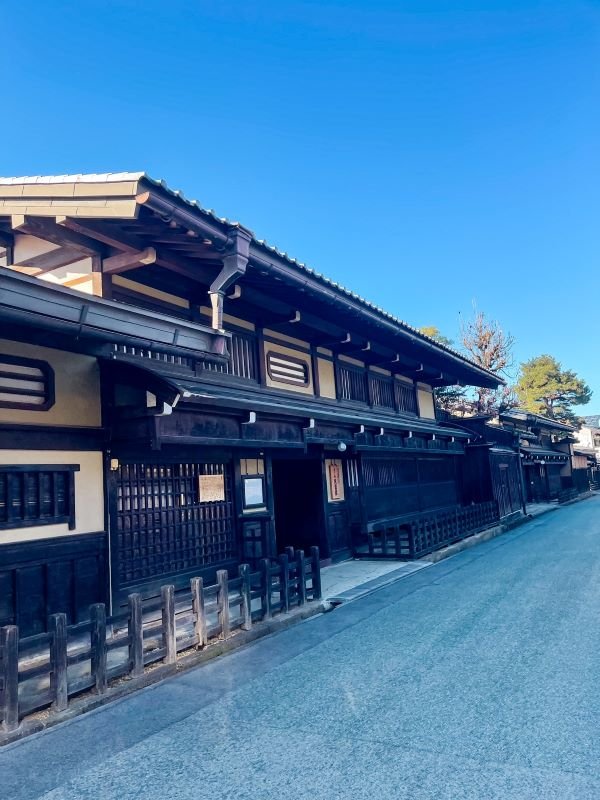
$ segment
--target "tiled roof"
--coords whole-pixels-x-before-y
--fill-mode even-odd
[[[218,223],[229,226],[241,226],[241,223],[219,216],[211,209],[205,209],[196,199],[188,199],[181,190],[174,190],[163,179],[156,179],[144,172],[114,172],[116,173],[81,174],[46,176],[0,177],[0,185],[53,184],[76,183],[99,183],[134,182],[144,180],[160,189]],[[470,366],[486,374],[498,378],[494,373],[477,364],[460,352],[424,334],[420,330],[337,282],[331,279],[270,244],[264,239],[258,239],[253,234],[254,242],[266,250],[284,260],[321,283],[348,297],[388,321],[402,328],[417,337],[458,358]]]
[[[507,419],[524,422],[531,422],[536,421],[548,427],[552,427],[566,431],[574,431],[575,427],[544,416],[539,414],[522,409],[515,408],[500,414],[501,419]]]
[[[600,427],[600,415],[591,415],[583,417],[585,425],[591,427]]]

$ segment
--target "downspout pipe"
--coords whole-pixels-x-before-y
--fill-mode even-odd
[[[211,324],[213,329],[219,331],[223,330],[223,311],[224,297],[227,290],[237,279],[245,273],[249,257],[249,249],[252,238],[252,233],[241,226],[232,226],[223,258],[223,267],[211,285],[208,292],[211,303],[212,315]]]

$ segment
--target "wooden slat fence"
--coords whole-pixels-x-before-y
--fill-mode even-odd
[[[369,556],[408,559],[417,559],[442,547],[460,540],[499,521],[499,514],[496,502],[488,502],[407,517],[396,518],[370,523],[367,527]]]
[[[193,648],[201,649],[215,639],[227,639],[237,630],[250,630],[253,624],[321,598],[320,556],[318,547],[312,547],[310,556],[288,547],[275,563],[265,558],[254,573],[246,564],[239,566],[238,577],[230,577],[225,569],[217,572],[217,584],[205,587],[201,577],[192,578],[188,590],[175,593],[173,585],[162,586],[160,597],[143,600],[139,593],[129,595],[126,609],[108,617],[104,604],[91,605],[89,621],[68,627],[66,613],[51,615],[49,632],[19,640],[18,626],[11,625],[0,628],[0,721],[2,731],[16,730],[24,716],[48,707],[61,711],[66,709],[72,697],[91,689],[100,695],[106,691],[111,682],[126,676],[139,677],[146,667],[154,663],[175,664],[178,653]]]

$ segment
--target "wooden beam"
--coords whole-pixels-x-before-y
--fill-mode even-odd
[[[107,225],[101,225],[68,217],[58,217],[57,222],[61,225],[95,239],[106,245],[122,252],[135,253],[142,251],[148,246],[146,241],[140,237],[130,233],[124,234]],[[215,270],[219,270],[220,264],[205,264],[202,260],[176,256],[160,248],[157,252],[155,263],[189,279],[209,285],[215,276]]]
[[[133,269],[142,266],[156,263],[157,255],[156,249],[152,247],[148,247],[143,250],[134,252],[121,253],[103,260],[102,268],[103,274],[115,274]]]
[[[49,218],[39,217],[28,215],[12,215],[11,220],[12,229],[17,232],[34,236],[58,245],[76,249],[84,256],[92,257],[102,253],[104,249],[100,243],[56,223],[56,221]]]
[[[283,326],[298,324],[302,319],[302,313],[298,310],[291,310],[290,312],[283,314],[275,314],[271,316],[261,314],[260,321],[261,326],[265,328],[274,329]]]
[[[65,247],[58,247],[48,252],[35,256],[22,258],[15,264],[18,266],[25,266],[37,269],[44,273],[63,267],[81,260],[85,258],[80,251]]]
[[[140,238],[128,234],[125,236],[121,235],[119,231],[115,231],[106,225],[96,225],[90,220],[83,221],[72,217],[64,216],[58,216],[56,219],[57,224],[123,252],[138,252],[142,250],[146,247],[146,243]]]

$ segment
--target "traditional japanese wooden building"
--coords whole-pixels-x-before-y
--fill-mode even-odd
[[[499,378],[265,243],[242,226],[220,218],[141,173],[0,179],[0,358],[0,625],[17,619],[25,634],[44,628],[48,612],[67,610],[73,620],[84,614],[90,601],[109,599],[116,605],[134,589],[150,594],[167,579],[179,582],[248,560],[274,557],[286,547],[320,546],[323,559],[342,559],[360,551],[372,526],[387,521],[424,519],[431,528],[442,513],[472,505],[462,480],[464,445],[470,434],[437,422],[433,388],[458,383],[496,388]]]
[[[471,434],[466,454],[464,472],[465,492],[480,503],[492,496],[498,504],[501,518],[525,509],[526,503],[546,503],[569,497],[589,490],[588,456],[577,452],[574,446],[574,427],[522,409],[515,408],[499,414],[496,418],[485,416],[456,419],[452,424]]]

